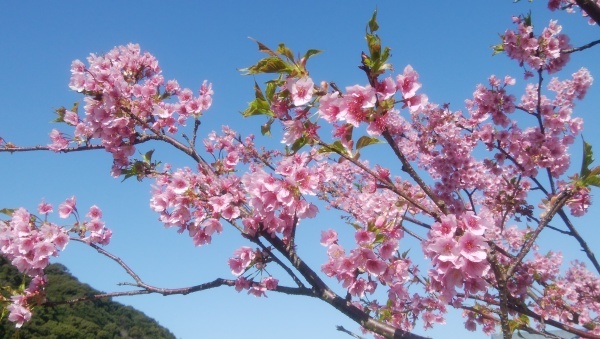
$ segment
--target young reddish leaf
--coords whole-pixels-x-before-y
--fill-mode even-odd
[[[255,80],[254,83],[255,97],[256,99],[265,100],[265,98],[260,87]]]
[[[257,40],[253,38],[250,37],[248,38],[257,43],[259,50],[260,51],[268,54],[271,56],[277,56],[277,54],[262,43]]]

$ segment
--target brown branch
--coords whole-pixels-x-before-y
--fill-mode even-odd
[[[577,231],[564,211],[562,209],[558,211],[558,214],[566,225],[570,231],[570,235],[574,237],[579,243],[582,249],[586,254],[588,258],[592,263],[599,274],[600,272],[600,264],[596,258],[594,253],[589,247],[586,242],[583,238]]]
[[[488,261],[490,264],[496,278],[497,289],[499,294],[500,320],[501,327],[504,339],[508,339],[512,338],[512,333],[510,329],[510,325],[508,317],[508,298],[509,292],[507,286],[507,277],[511,275],[506,274],[502,267],[501,263],[497,260],[496,251],[496,246],[492,245],[490,252],[488,255]]]
[[[371,170],[359,162],[355,159],[331,147],[326,143],[320,140],[317,140],[317,144],[339,155],[348,161],[352,162],[353,164],[361,169],[370,175],[376,180],[384,184],[384,188],[388,189],[404,199],[411,204],[420,210],[429,215],[433,217],[434,219],[439,220],[439,216],[438,213],[429,210],[410,197],[398,190],[390,179],[384,180]]]
[[[546,210],[544,216],[541,218],[537,228],[531,233],[513,262],[506,271],[506,277],[509,277],[513,275],[517,267],[528,253],[544,227],[548,224],[555,214],[559,212],[566,202],[571,198],[574,193],[570,190],[566,190],[561,192],[550,200],[550,206]]]
[[[326,302],[365,328],[387,338],[404,338],[423,339],[424,337],[396,328],[389,324],[374,319],[365,312],[361,310],[331,290],[315,272],[298,256],[293,247],[287,246],[281,239],[264,232],[261,235],[275,248],[284,255],[289,262],[296,268],[313,288],[314,296]]]
[[[402,164],[402,170],[407,173],[418,185],[423,191],[434,203],[439,209],[442,213],[446,214],[447,210],[445,204],[442,200],[439,200],[430,188],[422,179],[414,169],[410,163],[399,149],[397,144],[387,129],[381,134],[388,143]],[[433,214],[433,215],[436,220],[439,220],[439,215],[437,213]]]
[[[511,296],[508,297],[513,301],[508,304],[508,306],[511,310],[530,317],[540,322],[577,335],[584,338],[600,339],[600,336],[591,334],[588,332],[564,324],[558,321],[551,319],[546,319],[543,317],[527,308],[524,308],[523,304],[515,302],[515,298]],[[473,295],[465,295],[461,293],[458,293],[457,296],[481,301],[486,303],[490,305],[499,306],[499,303],[492,301],[488,299],[483,299]],[[479,314],[483,314],[475,309],[470,309]],[[463,306],[464,308],[469,306]],[[498,321],[497,319],[494,320]]]
[[[74,304],[78,302],[94,300],[105,298],[124,296],[129,296],[147,294],[160,294],[164,296],[173,295],[186,295],[192,293],[206,290],[222,286],[235,287],[235,280],[229,279],[218,278],[213,281],[193,286],[180,288],[160,288],[141,283],[143,284],[131,283],[121,283],[118,285],[123,285],[141,287],[141,290],[105,293],[81,297],[63,301],[49,301],[42,304],[45,306],[54,306],[64,304]],[[283,286],[278,286],[274,291],[291,295],[314,296],[312,290],[307,288],[299,288]]]
[[[260,246],[263,250],[268,252],[271,259],[279,265],[292,279],[298,286],[300,288],[306,288],[304,284],[303,283],[293,271],[283,262],[276,256],[270,248],[266,246],[257,238],[252,238],[250,240]]]
[[[591,42],[582,46],[575,48],[568,49],[564,50],[561,50],[561,53],[568,54],[584,50],[592,47],[595,45],[600,43],[600,40],[596,40],[596,41]]]
[[[346,329],[342,326],[337,325],[336,328],[337,330],[345,333],[351,336],[352,337],[359,339],[365,339],[365,338],[354,333]]]
[[[596,1],[586,0],[574,0],[581,9],[583,11],[594,21],[596,22],[596,24],[600,25],[600,7],[594,2]]]
[[[49,151],[51,150],[48,146],[38,145],[37,146],[19,147],[14,146],[6,147],[0,147],[0,153],[4,152],[13,153],[19,152],[42,151]],[[67,153],[81,151],[96,150],[105,149],[105,147],[101,145],[83,145],[85,146],[80,146],[67,148],[57,152],[58,153]]]
[[[119,264],[126,272],[129,275],[139,284],[143,284],[143,282],[139,276],[120,258],[113,254],[105,250],[96,244],[85,241],[81,239],[75,238],[71,238],[71,240],[83,243],[95,249],[101,254],[104,255]]]

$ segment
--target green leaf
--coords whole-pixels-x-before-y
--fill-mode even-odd
[[[151,164],[152,158],[152,156],[154,152],[154,150],[151,150],[142,155],[142,157],[145,163],[150,164]]]
[[[531,10],[527,15],[523,17],[524,21],[524,25],[527,26],[532,26],[532,19]]]
[[[381,56],[381,39],[375,35],[368,34],[367,36],[366,36],[370,54],[370,59],[375,62],[379,61]]]
[[[277,88],[278,87],[276,82],[272,81],[270,81],[267,83],[266,90],[266,97],[269,101],[273,101],[273,99],[275,92]]]
[[[389,47],[385,47],[380,59],[382,63],[385,63],[389,57],[391,53],[391,49]],[[381,66],[383,66],[390,65],[384,68],[386,69],[391,68],[391,65],[387,64]]]
[[[137,175],[132,172],[134,171],[128,170],[124,170],[123,169],[122,174],[124,174],[124,177],[122,181],[123,182],[129,178],[134,176]]]
[[[382,141],[377,138],[373,137],[365,136],[363,136],[358,139],[356,146],[356,150],[358,150],[370,145],[383,143]]]
[[[271,131],[270,131],[272,123],[275,121],[273,118],[270,118],[265,124],[261,125],[261,134],[266,136],[270,136],[271,135]]]
[[[592,176],[596,176],[600,174],[600,166],[597,166],[590,170],[590,171],[589,175]]]
[[[358,224],[356,223],[353,223],[349,222],[349,223],[354,229],[359,230],[363,228]]]
[[[62,107],[55,109],[55,114],[57,114],[57,118],[51,121],[52,122],[64,122],[64,117],[66,112],[66,108],[65,107]]]
[[[321,50],[311,49],[305,53],[303,58],[306,60],[307,60],[311,57],[318,54],[322,53],[322,51]]]
[[[243,117],[247,117],[257,115],[267,115],[273,117],[276,115],[271,111],[269,103],[267,101],[259,99],[256,99],[251,102],[250,102],[249,106],[246,110],[242,112]]]
[[[281,72],[290,73],[292,68],[278,56],[270,56],[260,60],[254,65],[247,68],[241,69],[239,71],[246,75],[266,73],[283,73]]]
[[[280,43],[278,47],[277,52],[278,53],[285,56],[287,59],[293,62],[294,61],[294,57],[292,51],[288,48],[282,43]]]
[[[373,14],[372,17],[368,23],[368,26],[369,28],[371,34],[379,29],[379,26],[376,19],[377,15],[377,9],[376,9]]]
[[[583,140],[583,156],[582,165],[581,169],[580,176],[585,179],[590,173],[591,172],[589,168],[589,166],[594,162],[592,147],[591,145]]]
[[[292,144],[291,148],[292,154],[294,154],[304,146],[306,145],[308,141],[306,137],[302,136],[302,137],[298,139]]]
[[[320,148],[318,152],[321,153],[329,153],[334,152],[344,154],[346,153],[346,149],[340,141],[335,141],[334,143],[325,147]]]
[[[583,179],[583,184],[586,186],[591,186],[600,187],[600,177],[596,176],[590,176]]]
[[[13,214],[15,210],[16,209],[8,208],[2,208],[4,209],[0,209],[0,213],[4,214],[8,216],[11,216],[11,218]]]
[[[502,53],[505,51],[504,47],[504,43],[502,42],[496,45],[492,46],[491,47],[493,51],[492,56],[494,56],[498,54]]]

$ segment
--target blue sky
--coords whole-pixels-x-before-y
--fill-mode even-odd
[[[243,134],[259,132],[260,119],[243,120],[239,114],[253,97],[253,78],[241,76],[237,69],[249,66],[260,57],[250,36],[272,47],[282,42],[300,54],[311,47],[325,52],[309,61],[309,69],[314,80],[335,81],[340,87],[367,83],[358,67],[361,51],[365,49],[364,28],[374,9],[378,8],[383,43],[392,48],[392,62],[399,72],[409,63],[420,73],[423,90],[433,102],[451,104],[452,109],[462,109],[478,83],[486,83],[488,76],[511,74],[517,78],[516,94],[525,86],[519,66],[502,55],[492,58],[490,46],[499,43],[498,35],[511,25],[511,16],[532,11],[534,23],[541,27],[551,18],[558,18],[576,46],[598,39],[598,27],[589,26],[578,14],[548,13],[545,1],[513,3],[509,0],[491,2],[323,1],[281,2],[276,1],[144,2],[12,2],[4,4],[0,16],[0,70],[2,78],[0,121],[0,136],[20,146],[49,143],[48,133],[52,128],[53,110],[63,105],[69,107],[82,97],[68,89],[70,62],[75,59],[85,59],[90,52],[102,54],[115,46],[134,42],[157,57],[166,79],[176,78],[181,85],[196,90],[205,78],[213,83],[215,94],[212,108],[204,115],[201,131],[206,134],[226,123]],[[96,204],[103,210],[105,220],[114,233],[113,241],[107,249],[125,260],[150,284],[162,287],[183,287],[223,277],[232,277],[225,261],[242,242],[230,229],[214,239],[211,246],[195,248],[188,237],[163,228],[148,205],[151,182],[121,181],[109,176],[111,157],[100,151],[57,155],[52,153],[0,154],[0,207],[22,206],[34,209],[42,198],[56,206],[66,198],[76,194],[80,210]],[[321,301],[270,293],[268,298],[259,299],[224,288],[187,296],[141,296],[117,299],[123,303],[133,305],[169,328],[180,338],[216,337],[275,338],[349,338],[335,330],[336,324],[357,331],[355,324]],[[123,290],[115,284],[129,279],[118,266],[81,245],[72,243],[57,261],[63,263],[82,281],[104,291]],[[304,225],[298,236],[308,245],[299,249],[316,268],[326,260],[324,248],[318,245],[320,230],[341,224],[336,217],[324,217]],[[584,137],[600,150],[599,121],[595,115],[600,105],[600,87],[596,83],[575,112],[585,120]],[[585,65],[597,79],[600,75],[600,48],[595,48],[573,56],[570,66],[563,74],[569,74]],[[597,240],[598,212],[593,211],[577,221],[585,237]],[[465,331],[459,316],[449,317],[448,326],[427,333],[435,338]],[[163,148],[154,153],[158,159],[179,165],[193,165]],[[563,249],[568,259],[578,253],[575,243],[569,239]],[[581,142],[573,148],[573,168],[579,168]],[[547,233],[542,241],[549,246],[557,246],[556,234]],[[464,337],[480,338],[484,335],[467,333]],[[593,248],[600,251],[600,246],[590,241]]]

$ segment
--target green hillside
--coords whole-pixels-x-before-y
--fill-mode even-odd
[[[61,305],[53,307],[39,307],[34,310],[32,320],[24,325],[18,330],[4,317],[0,323],[0,338],[91,338],[176,338],[170,331],[162,327],[154,320],[132,307],[123,305],[107,298],[100,300],[88,301],[70,305]],[[47,289],[49,301],[69,300],[78,297],[101,293],[86,284],[80,283],[77,278],[73,277],[65,266],[58,264],[52,264],[46,270],[49,282]],[[0,286],[10,286],[14,288],[21,284],[22,275],[0,255]]]

